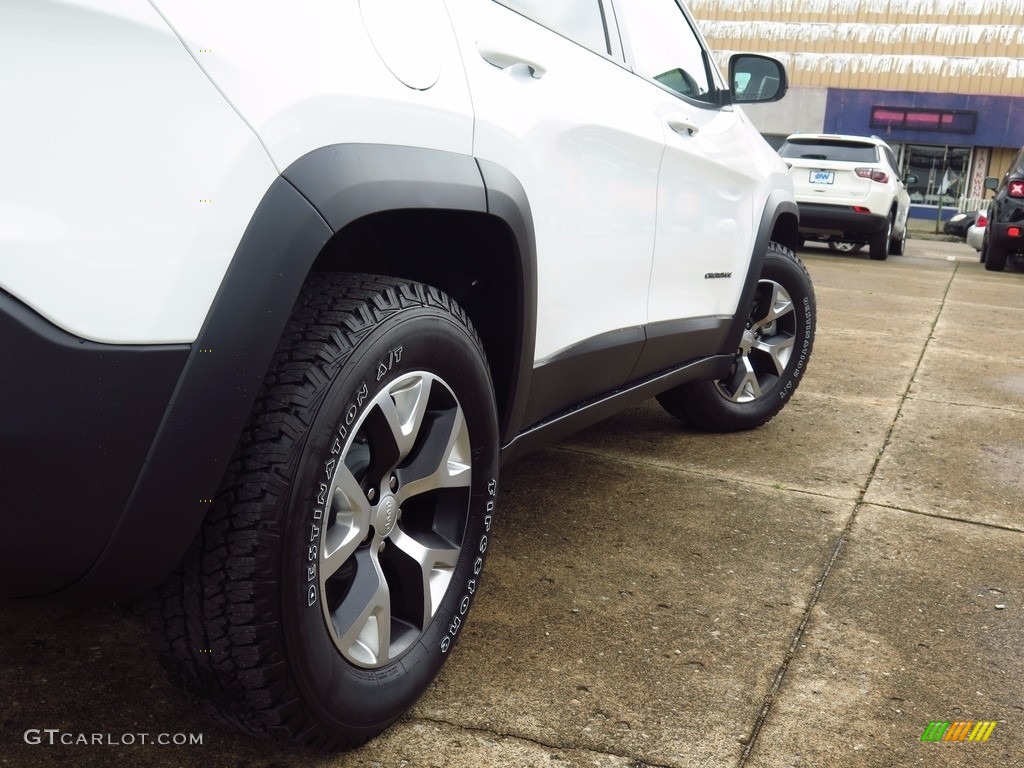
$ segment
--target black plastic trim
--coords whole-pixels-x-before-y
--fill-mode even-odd
[[[887,215],[858,212],[851,207],[822,204],[799,203],[800,230],[811,232],[818,230],[839,232],[847,235],[869,236],[885,230],[888,220]]]
[[[406,208],[419,209],[441,209],[486,212],[487,200],[479,168],[472,157],[447,152],[409,147],[367,144],[344,144],[324,147],[308,153],[294,162],[281,174],[309,200],[335,232],[359,218],[376,212]]]
[[[516,293],[517,305],[514,327],[506,328],[505,336],[513,338],[516,345],[512,375],[511,396],[500,421],[502,443],[511,439],[525,426],[527,406],[531,389],[536,339],[537,293],[537,248],[531,208],[525,191],[519,181],[507,170],[493,163],[480,160],[478,165],[487,193],[487,209],[489,213],[501,219],[510,227],[518,245],[519,254],[516,263]]]
[[[583,341],[561,352],[533,370],[529,402],[526,412],[526,424],[532,425],[555,413],[584,400],[617,389],[626,383],[640,356],[646,338],[642,326],[605,333]]]
[[[532,427],[567,409],[573,410],[580,403],[632,386],[632,382],[643,381],[719,353],[732,323],[732,317],[700,317],[660,322],[601,334],[574,345],[533,370],[530,399],[526,415],[528,426]]]
[[[724,341],[732,323],[733,317],[715,317],[711,316],[658,322],[649,324],[645,327],[646,342],[641,355],[628,379],[635,380],[666,370],[683,363],[718,354],[722,350]]]
[[[132,494],[103,554],[86,576],[67,591],[71,596],[118,596],[138,594],[162,580],[180,560],[200,524],[223,475],[307,272],[332,233],[321,217],[287,180],[279,178],[271,185],[244,234],[191,353]]]
[[[446,152],[382,145],[343,145],[320,148],[295,161],[269,188],[244,234],[185,367],[134,488],[109,543],[91,570],[65,593],[77,597],[134,595],[156,584],[179,562],[202,520],[221,479],[304,279],[331,236],[352,221],[373,213],[404,208],[487,211],[488,201],[480,169],[473,158]],[[532,232],[528,207],[524,208],[513,183],[495,166],[486,170],[495,185],[490,204],[504,216],[521,242],[522,283],[533,286],[521,311],[532,313],[535,290]],[[528,331],[520,354],[532,356],[532,330]]]
[[[188,354],[188,345],[138,346],[102,344],[67,334],[7,293],[0,291],[0,414],[0,453],[3,457],[3,480],[0,484],[0,596],[37,596],[52,593],[81,577],[99,556],[124,507]]]
[[[782,216],[790,215],[796,220],[799,216],[799,210],[797,205],[786,191],[777,189],[770,193],[762,214],[754,244],[748,271],[735,315],[721,349],[722,356],[728,355],[728,364],[719,368],[712,377],[716,379],[725,376],[735,359],[735,355],[745,330],[748,312],[747,308],[751,306],[762,271],[769,243]],[[789,243],[783,243],[788,247],[794,247]]]
[[[648,378],[566,410],[547,419],[522,433],[502,448],[501,459],[503,465],[525,454],[563,438],[648,398],[691,380],[713,378],[717,371],[732,364],[735,355],[726,355],[700,360]]]

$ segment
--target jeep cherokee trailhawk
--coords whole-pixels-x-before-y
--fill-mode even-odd
[[[797,209],[785,165],[756,132],[736,102],[779,99],[787,88],[782,66],[763,56],[735,55],[724,81],[686,9],[674,0],[295,0],[27,0],[0,5],[0,68],[5,118],[0,122],[0,439],[6,464],[1,488],[0,587],[7,596],[128,596],[149,593],[162,656],[173,677],[223,719],[247,730],[325,750],[355,746],[395,721],[428,686],[461,634],[493,532],[501,463],[654,395],[671,414],[707,431],[761,426],[786,404],[807,369],[816,310],[810,279],[792,251],[798,239]]]

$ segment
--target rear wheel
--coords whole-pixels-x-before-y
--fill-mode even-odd
[[[162,587],[154,611],[165,667],[219,719],[254,733],[323,750],[354,747],[380,732],[409,708],[435,677],[458,635],[475,593],[492,523],[498,456],[496,413],[490,377],[480,342],[462,310],[443,293],[421,284],[370,276],[312,275],[295,308],[214,505],[183,564]]]
[[[893,229],[893,215],[890,214],[885,228],[880,232],[872,236],[869,242],[869,255],[872,260],[886,260],[889,253],[889,245]]]
[[[746,328],[730,372],[720,380],[690,382],[663,393],[656,398],[670,414],[704,431],[723,432],[751,429],[766,423],[779,412],[795,391],[806,369],[813,345],[816,319],[816,308],[812,282],[803,264],[788,248],[773,242],[769,247],[754,298],[747,312]]]
[[[987,229],[983,239],[982,257],[986,270],[991,271],[1004,271],[1008,255],[1005,250],[991,241]]]
[[[907,231],[908,227],[905,225],[903,230],[898,237],[890,239],[888,247],[890,255],[901,256],[905,254],[905,246],[907,238]]]

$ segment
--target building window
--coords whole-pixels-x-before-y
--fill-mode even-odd
[[[916,145],[907,143],[903,148],[903,177],[916,176],[916,181],[907,187],[912,203],[920,204],[949,206],[965,195],[969,185],[969,163],[972,150],[968,147]]]

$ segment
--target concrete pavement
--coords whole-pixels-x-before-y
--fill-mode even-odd
[[[683,428],[651,401],[516,463],[504,471],[500,519],[481,594],[451,664],[410,715],[373,743],[348,755],[322,757],[252,741],[209,723],[168,685],[149,651],[140,616],[132,605],[98,609],[0,601],[0,765],[302,766],[609,766],[782,766],[1024,765],[1024,572],[1021,567],[1024,536],[1024,271],[988,274],[964,244],[911,239],[907,256],[880,263],[809,247],[804,253],[818,296],[819,326],[814,358],[796,399],[766,428],[739,435],[703,435]],[[202,733],[203,746],[28,746],[22,740],[27,728],[96,732]],[[998,721],[986,743],[926,743],[919,740],[929,721]]]

